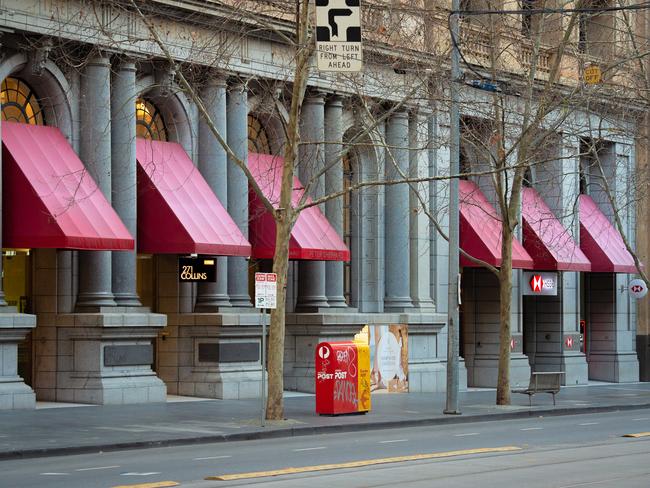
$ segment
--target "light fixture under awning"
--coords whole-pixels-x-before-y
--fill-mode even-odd
[[[176,143],[149,140],[137,138],[136,153],[138,165],[138,251],[142,253],[196,254],[250,257],[251,246],[181,146]]]
[[[502,223],[496,211],[476,184],[467,180],[459,180],[460,232],[460,247],[470,255],[484,261],[493,266],[500,267],[501,261]],[[533,260],[518,240],[513,238],[512,249],[512,267],[519,269],[533,269]],[[476,267],[480,266],[461,255],[460,262],[462,266]]]
[[[591,271],[591,263],[577,245],[570,234],[556,217],[536,190],[532,188],[522,188],[522,212],[524,247],[534,260],[534,270],[551,270],[585,272]]]
[[[319,260],[350,261],[350,252],[341,238],[318,207],[313,206],[303,210],[299,215],[291,232],[289,251],[289,259],[304,260]],[[274,257],[276,231],[273,216],[269,214],[254,192],[249,190],[249,235],[253,248],[253,256],[262,259],[269,259]],[[249,169],[266,198],[277,208],[280,199],[283,158],[270,155],[249,153],[248,158]],[[294,177],[293,183],[292,204],[297,205],[304,191],[301,182]]]
[[[638,273],[632,256],[628,251],[621,235],[602,212],[591,197],[587,195],[579,195],[580,247],[592,264],[591,272]]]
[[[79,158],[58,128],[3,121],[2,126],[3,160],[3,208],[2,245],[6,247],[25,248],[53,248],[87,250],[134,250],[134,240]]]

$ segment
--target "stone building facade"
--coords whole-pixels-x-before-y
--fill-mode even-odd
[[[5,0],[1,20],[2,29],[3,179],[20,182],[31,199],[17,201],[16,193],[3,186],[3,294],[0,298],[0,408],[33,408],[35,400],[104,404],[162,402],[167,393],[215,398],[249,398],[259,396],[261,379],[260,345],[263,316],[251,303],[252,271],[270,269],[268,259],[254,259],[256,244],[264,239],[251,204],[247,177],[235,166],[197,106],[136,13],[112,2]],[[415,392],[445,391],[448,248],[406,184],[368,187],[322,205],[322,213],[351,255],[348,263],[327,257],[325,242],[317,258],[292,260],[289,273],[285,377],[288,390],[314,391],[314,347],[322,340],[350,339],[366,325],[408,324],[409,389]],[[336,75],[315,73],[309,80],[300,123],[302,144],[297,175],[302,182],[313,181],[312,198],[339,191],[348,183],[398,177],[400,173],[427,178],[449,173],[448,110],[444,103],[431,103],[423,95],[406,97],[416,80],[412,73],[381,62],[379,54],[367,62],[362,95],[373,100],[375,127],[359,141],[355,138],[367,122],[358,107],[359,87]],[[246,16],[222,7],[207,10],[193,2],[149,2],[151,15],[215,125],[234,155],[244,161],[264,161],[260,154],[281,154],[291,77],[288,73],[291,51],[278,35],[247,27]],[[616,382],[637,381],[635,305],[623,290],[632,271],[626,262],[583,272],[556,266],[559,294],[553,297],[521,297],[521,288],[528,285],[520,268],[514,271],[512,385],[526,383],[531,369],[564,370],[568,384],[584,384],[590,379]],[[463,386],[495,386],[498,342],[498,292],[494,276],[487,271],[466,265],[462,273],[462,328]],[[555,154],[537,177],[537,191],[575,242],[582,241],[581,222],[573,210],[578,194],[585,190],[607,221],[613,217],[608,201],[596,188],[581,190],[581,137],[559,133]],[[575,124],[599,123],[603,161],[614,184],[624,184],[635,165],[634,137],[620,136],[620,122],[607,127],[595,114],[577,112]],[[217,260],[217,282],[196,284],[179,282],[178,257],[190,254]],[[423,183],[430,212],[447,228],[445,180]],[[487,93],[465,86],[464,116],[474,117],[471,100],[487,101]],[[480,225],[467,215],[465,232],[487,242]],[[280,11],[267,19],[279,33],[291,26]],[[492,204],[488,179],[475,178],[476,187]],[[524,239],[525,268],[532,269],[537,258]],[[623,219],[632,240],[636,221],[631,209]],[[580,348],[580,320],[586,321],[588,349]],[[67,207],[76,207],[89,224],[82,227]],[[344,164],[335,164],[347,144],[352,145]],[[58,195],[57,206],[48,204],[48,192]],[[388,43],[369,48],[399,51]],[[47,126],[50,147],[40,133]],[[34,224],[46,210],[46,221]]]

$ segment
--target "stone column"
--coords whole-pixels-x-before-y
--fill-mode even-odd
[[[316,176],[323,170],[325,162],[324,144],[325,134],[325,103],[324,94],[319,92],[313,92],[306,97],[303,105],[300,126],[300,137],[302,143],[299,148],[299,176],[303,185],[310,185],[309,194],[312,198],[318,198],[324,195],[324,175]],[[320,308],[327,307],[325,261],[304,261],[299,264],[299,291],[297,299],[296,309],[303,311],[315,311]]]
[[[111,202],[111,92],[110,88],[111,68],[109,57],[102,55],[97,55],[89,60],[82,78],[81,123],[80,157],[89,173],[93,178],[108,201]],[[112,294],[111,251],[81,251],[79,255],[79,295],[77,301],[77,309],[81,311],[95,310],[100,307],[116,305]]]
[[[227,143],[237,157],[247,163],[248,147],[248,103],[246,87],[242,82],[230,86],[227,97]],[[227,206],[229,213],[245,237],[248,237],[248,182],[243,172],[233,161],[229,161],[227,169]],[[248,290],[248,261],[241,257],[228,257],[227,287],[231,305],[238,307],[252,307]]]
[[[386,186],[385,193],[385,297],[384,307],[385,311],[399,311],[413,307],[410,294],[409,207],[409,186],[404,184]],[[409,171],[409,145],[408,115],[406,111],[401,110],[394,113],[388,121],[386,131],[386,142],[388,147],[386,151],[385,174],[387,180],[398,180],[402,178],[400,172],[408,177]]]
[[[325,133],[325,162],[327,169],[325,176],[325,194],[331,194],[343,190],[343,164],[341,156],[343,136],[343,127],[342,123],[343,107],[341,98],[335,95],[329,99],[325,107],[324,121]],[[325,263],[326,279],[326,296],[330,307],[347,307],[344,295],[344,263],[339,261],[329,261]],[[325,214],[334,229],[342,238],[344,233],[343,222],[343,197],[326,201],[325,208]]]
[[[423,309],[434,310],[434,305],[431,297],[430,282],[430,258],[429,219],[425,213],[418,197],[414,192],[409,192],[411,209],[409,221],[410,247],[410,282],[411,296],[414,306]],[[409,177],[414,178],[426,178],[429,173],[428,146],[429,136],[429,121],[430,115],[422,112],[413,112],[409,120],[409,144],[410,148],[409,159]],[[429,203],[429,182],[416,183],[420,197],[427,206]]]
[[[111,152],[112,156],[111,167],[112,204],[120,218],[134,238],[137,236],[137,205],[136,150],[136,112],[135,107],[136,95],[136,68],[133,61],[124,59],[117,65],[113,77],[111,103],[112,120],[111,129]],[[112,289],[117,306],[141,306],[136,287],[137,261],[137,244],[135,251],[121,251],[112,253]]]
[[[199,126],[199,157],[198,166],[201,173],[212,190],[224,207],[228,204],[227,186],[228,182],[227,159],[226,151],[217,140],[204,117],[200,115]],[[217,281],[213,283],[200,283],[198,287],[198,295],[195,310],[201,312],[217,311],[219,307],[229,306],[228,289],[228,257],[217,257]],[[227,131],[226,121],[227,115],[226,96],[226,81],[217,75],[209,80],[202,93],[202,98],[210,118],[216,129],[225,138]]]

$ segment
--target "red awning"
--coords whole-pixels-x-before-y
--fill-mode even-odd
[[[459,180],[460,217],[460,247],[467,253],[496,267],[501,266],[501,221],[495,209],[475,183],[467,180]],[[522,269],[533,269],[533,260],[518,240],[513,239],[512,254],[512,267]],[[461,256],[460,264],[464,266],[476,267],[478,265]]]
[[[550,209],[536,190],[532,188],[522,188],[522,212],[524,247],[533,258],[535,270],[552,270],[586,272],[591,270],[591,264],[575,242],[570,234],[563,226]]]
[[[591,262],[593,272],[637,273],[633,258],[626,248],[622,237],[608,219],[600,210],[591,197],[587,195],[579,195],[580,247]]]
[[[2,126],[3,160],[3,213],[2,242],[3,247],[26,248],[51,248],[93,250],[131,250],[135,247],[133,238],[85,168],[81,161],[61,132],[55,127],[39,126],[3,121]]]
[[[138,251],[143,253],[178,254],[194,253],[199,254],[233,256],[250,256],[251,246],[210,188],[181,146],[175,143],[138,139],[136,145],[138,168]]]
[[[301,212],[291,232],[289,252],[289,258],[299,260],[322,260],[349,261],[350,254],[345,244],[318,207],[314,206],[306,209]],[[266,210],[252,189],[249,193],[249,209],[250,215],[249,234],[253,248],[253,257],[267,259],[273,258],[275,247],[275,222],[272,216]],[[261,154],[249,153],[248,158],[249,169],[266,197],[277,208],[280,196],[283,159],[279,157]],[[302,185],[298,179],[294,177],[294,188],[292,196],[292,204],[297,205],[303,193]]]

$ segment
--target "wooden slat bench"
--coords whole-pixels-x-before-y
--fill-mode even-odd
[[[527,394],[529,397],[529,406],[532,406],[532,396],[537,393],[550,393],[553,397],[553,403],[555,407],[555,396],[560,390],[562,379],[563,372],[532,372],[531,375],[528,388],[512,390],[513,393],[518,393]]]

